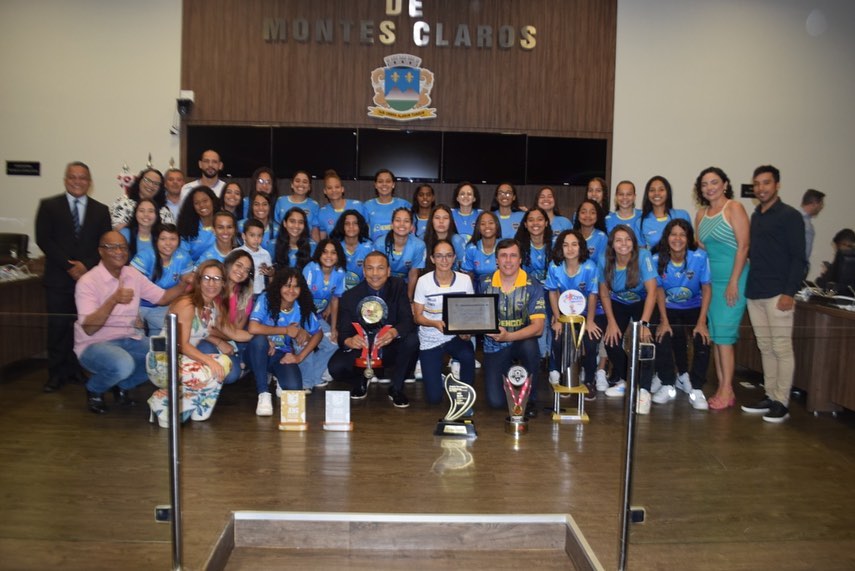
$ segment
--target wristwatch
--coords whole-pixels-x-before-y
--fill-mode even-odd
[[[649,328],[650,328],[650,323],[647,321],[642,321],[644,320],[638,322],[644,327]]]

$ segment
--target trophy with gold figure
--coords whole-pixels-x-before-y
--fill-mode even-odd
[[[365,379],[371,379],[375,374],[375,368],[381,368],[383,365],[380,351],[375,342],[376,338],[390,330],[393,326],[384,324],[389,314],[388,307],[384,300],[376,296],[367,296],[360,301],[357,307],[358,322],[352,323],[356,331],[364,340],[364,346],[361,354],[355,361],[356,366],[365,369],[364,373]]]
[[[587,422],[588,417],[584,410],[584,397],[588,392],[587,386],[579,382],[579,359],[581,355],[581,345],[586,328],[586,318],[582,315],[586,306],[585,296],[577,290],[571,289],[560,294],[558,306],[561,313],[558,317],[558,321],[562,324],[560,365],[561,369],[561,375],[557,384],[553,385],[554,396],[553,421],[578,421]],[[577,400],[577,408],[562,409],[560,405],[560,398],[576,394]]]

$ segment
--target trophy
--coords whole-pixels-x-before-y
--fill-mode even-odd
[[[579,382],[579,371],[578,366],[581,344],[586,327],[586,319],[580,314],[584,311],[586,304],[585,296],[581,292],[572,289],[563,292],[559,298],[559,308],[562,314],[557,319],[562,324],[561,363],[561,377],[558,384],[553,386],[554,398],[552,421],[578,421],[587,422],[588,417],[584,410],[584,397],[588,392],[587,387]],[[577,407],[570,409],[562,409],[560,405],[560,397],[565,397],[576,393],[577,399]]]
[[[532,379],[524,367],[516,365],[510,368],[504,380],[504,388],[506,395],[510,414],[505,423],[505,432],[518,437],[528,431],[528,421],[525,416],[526,407],[530,393]]]
[[[358,335],[363,338],[365,345],[360,356],[355,361],[356,366],[365,369],[364,374],[366,379],[374,378],[374,367],[379,368],[383,366],[382,360],[380,356],[379,349],[374,342],[377,336],[382,335],[393,327],[382,324],[388,316],[388,307],[384,300],[376,296],[367,296],[361,300],[357,306],[358,322],[352,323]]]
[[[444,387],[450,401],[450,405],[445,417],[439,420],[434,435],[439,436],[448,436],[475,439],[477,435],[473,421],[469,418],[463,418],[469,416],[476,400],[476,395],[474,387],[461,381],[451,373],[444,377]]]

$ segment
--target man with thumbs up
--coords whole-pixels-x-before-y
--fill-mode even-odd
[[[118,404],[131,406],[135,403],[128,398],[127,390],[146,381],[145,361],[149,340],[136,329],[140,299],[159,305],[167,305],[185,290],[186,282],[180,282],[168,290],[158,287],[133,267],[128,266],[128,245],[123,235],[113,230],[102,235],[98,247],[100,262],[77,281],[75,299],[78,311],[78,318],[74,325],[75,333],[74,350],[82,367],[91,374],[86,384],[88,409],[94,413],[101,414],[107,411],[102,394],[112,388]]]

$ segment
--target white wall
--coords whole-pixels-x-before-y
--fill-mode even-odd
[[[805,189],[813,187],[826,193],[826,208],[814,223],[817,231],[811,267],[815,270],[822,259],[830,259],[830,239],[839,228],[855,226],[855,196],[848,187],[855,140],[855,3],[848,0],[618,0],[615,124],[612,181],[632,179],[640,191],[653,174],[663,174],[674,186],[676,207],[697,211],[690,191],[698,172],[710,164],[722,167],[736,186],[750,182],[754,166],[770,163],[782,170],[782,200],[797,207]],[[747,209],[754,210],[750,200],[742,200]]]
[[[1,0],[0,5],[0,157],[0,232],[23,232],[31,235],[31,253],[39,252],[33,241],[34,219],[39,199],[63,192],[62,178],[65,165],[75,159],[88,163],[93,173],[93,197],[109,203],[120,193],[116,178],[125,162],[135,172],[143,168],[151,151],[154,165],[163,171],[172,156],[179,162],[179,139],[169,134],[179,88],[181,41],[181,0]],[[41,177],[6,176],[6,160],[41,161]]]

